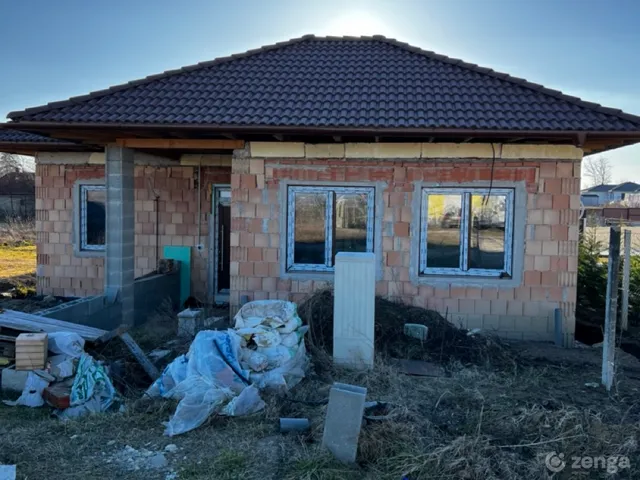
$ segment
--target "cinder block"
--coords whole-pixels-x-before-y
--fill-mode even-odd
[[[5,391],[22,392],[25,386],[29,372],[28,370],[22,370],[18,371],[13,368],[7,368],[1,371],[2,380],[1,378],[2,390]]]
[[[428,327],[424,325],[420,324],[410,323],[406,323],[404,326],[404,333],[405,335],[422,341],[426,341],[428,336]]]
[[[358,444],[358,439],[362,423],[362,419],[367,392],[366,388],[339,383],[335,383],[330,392],[323,437],[323,446],[329,449],[336,458],[342,462],[349,463],[355,462]]]

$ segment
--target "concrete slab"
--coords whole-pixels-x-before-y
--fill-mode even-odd
[[[345,463],[353,463],[356,459],[359,433],[361,428],[367,389],[362,387],[338,383],[334,383],[330,392],[323,436],[323,446],[329,449],[338,460]]]
[[[5,391],[22,392],[25,386],[29,372],[30,371],[18,371],[12,368],[2,369],[2,378],[1,382],[2,390]]]

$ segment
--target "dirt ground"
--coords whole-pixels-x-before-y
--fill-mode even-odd
[[[601,350],[595,348],[568,350],[539,344],[519,343],[504,346],[512,356],[511,366],[467,365],[454,361],[445,364],[447,374],[442,378],[405,376],[394,369],[384,357],[378,357],[374,371],[363,373],[333,368],[325,355],[316,351],[307,378],[286,397],[265,397],[266,410],[245,418],[212,417],[201,428],[173,438],[163,436],[163,424],[176,408],[173,402],[140,400],[141,390],[129,390],[126,412],[101,414],[80,420],[63,422],[51,417],[50,410],[0,405],[0,464],[17,464],[18,478],[227,479],[420,479],[424,478],[509,479],[551,479],[551,473],[545,466],[545,457],[552,452],[562,453],[568,461],[572,456],[629,456],[632,466],[618,470],[614,478],[640,478],[638,443],[640,439],[640,363],[633,357],[623,355],[615,387],[609,394],[599,385]],[[369,400],[387,401],[394,405],[389,421],[365,424],[360,436],[357,464],[349,467],[335,462],[320,446],[329,390],[334,380],[367,387]],[[308,417],[313,427],[307,435],[280,434],[277,426],[279,417]],[[569,464],[553,478],[606,478],[605,469],[574,470]]]

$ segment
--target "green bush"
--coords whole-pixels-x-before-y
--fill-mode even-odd
[[[595,229],[589,229],[581,236],[579,246],[576,317],[594,324],[604,325],[604,321],[606,310],[606,299],[608,268],[607,262],[600,257],[600,252],[604,249],[604,245],[596,239]],[[640,256],[631,257],[630,272],[629,305],[629,324],[640,324]],[[619,276],[619,292],[622,292],[623,261],[621,258]],[[620,318],[622,302],[621,294],[618,300],[618,319]]]

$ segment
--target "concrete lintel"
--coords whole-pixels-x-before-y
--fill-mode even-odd
[[[425,143],[415,142],[393,143],[357,143],[335,144],[306,144],[298,142],[250,142],[251,157],[276,158],[349,158],[372,159],[456,159],[460,158],[471,159],[476,158],[485,159],[494,157],[498,159],[563,160],[580,160],[583,155],[583,150],[572,145],[476,143]]]

